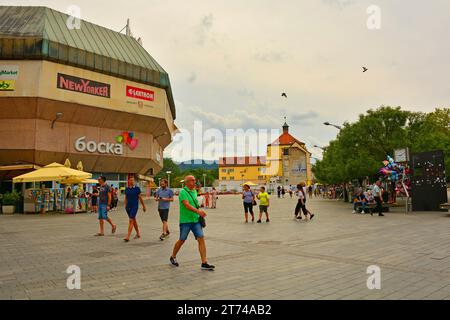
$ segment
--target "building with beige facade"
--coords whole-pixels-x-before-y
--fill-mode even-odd
[[[67,158],[74,164],[82,161],[84,170],[95,173],[122,174],[136,174],[149,178],[161,170],[163,163],[163,150],[171,141],[176,128],[174,121],[176,115],[175,106],[168,74],[134,38],[82,20],[78,26],[68,27],[69,15],[44,7],[29,7],[1,6],[0,11],[0,134],[0,180],[7,180],[28,170],[54,162],[64,163]]]

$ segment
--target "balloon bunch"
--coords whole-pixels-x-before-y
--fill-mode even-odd
[[[134,138],[134,132],[123,132],[123,133],[115,138],[116,142],[119,143],[123,143],[129,146],[130,149],[133,150],[138,146],[138,139],[136,138]]]
[[[383,161],[384,167],[382,167],[379,171],[384,177],[391,181],[395,182],[399,180],[403,174],[405,167],[401,165],[396,163],[392,157],[388,155],[386,160]]]

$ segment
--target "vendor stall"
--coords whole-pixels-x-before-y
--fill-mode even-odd
[[[72,213],[81,212],[86,212],[88,207],[86,197],[83,193],[73,196],[70,194],[68,198],[66,192],[63,188],[41,188],[39,189],[33,188],[27,190],[24,199],[25,212],[44,213],[54,211],[64,211]],[[92,174],[79,170],[75,170],[61,164],[53,163],[37,170],[14,178],[12,183],[37,182],[41,182],[52,181],[67,184],[82,184],[85,182],[92,182],[93,180],[85,181],[92,178]]]

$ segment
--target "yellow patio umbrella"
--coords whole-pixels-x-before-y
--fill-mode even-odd
[[[50,181],[62,181],[68,179],[72,179],[76,178],[81,179],[91,179],[93,174],[69,168],[61,164],[57,163],[53,163],[29,173],[18,176],[13,179],[13,183],[33,182]]]
[[[60,183],[63,184],[74,184],[72,185],[79,184],[97,184],[98,182],[98,180],[94,179],[86,179],[72,178],[68,178],[70,179],[61,180]]]
[[[256,184],[250,181],[247,182],[242,184],[243,185],[248,185],[250,187],[254,186],[258,186],[258,184]]]

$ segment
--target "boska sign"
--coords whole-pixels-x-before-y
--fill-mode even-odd
[[[118,143],[114,143],[100,142],[98,143],[94,141],[86,141],[86,137],[83,136],[75,140],[74,146],[76,151],[80,152],[84,152],[106,154],[123,155],[123,145]]]

